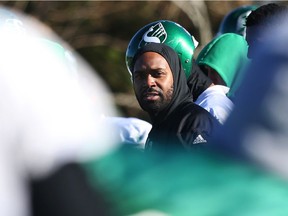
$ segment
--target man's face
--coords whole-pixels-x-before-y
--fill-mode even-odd
[[[252,59],[256,52],[257,55],[257,45],[259,48],[260,36],[260,32],[264,31],[263,30],[260,26],[251,26],[246,28],[246,38],[245,38],[248,44],[248,52],[247,57],[251,59]]]
[[[165,58],[159,54],[154,52],[146,52],[137,58],[135,63],[133,73],[133,81],[135,94],[138,101],[142,109],[153,115],[164,109],[168,105],[172,98],[173,94],[173,75],[169,65]]]

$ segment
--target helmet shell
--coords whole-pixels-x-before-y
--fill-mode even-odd
[[[235,9],[230,12],[223,18],[218,31],[218,34],[231,33],[235,33],[240,35],[245,36],[245,27],[246,19],[251,12],[252,11],[258,8],[258,6],[254,5],[243,5],[245,6],[241,6]]]
[[[169,46],[176,51],[181,60],[184,70],[187,79],[191,73],[192,65],[192,59],[194,52],[195,48],[197,47],[198,43],[194,38],[186,29],[177,23],[172,21],[166,20],[160,20],[151,23],[138,30],[129,43],[128,47],[126,51],[126,65],[129,72],[132,76],[133,67],[132,69],[132,62],[135,55],[139,49],[147,44],[152,42],[157,43],[163,43]]]

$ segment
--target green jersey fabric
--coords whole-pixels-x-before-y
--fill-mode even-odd
[[[269,173],[261,170],[248,164],[240,163],[212,152],[202,152],[200,151],[187,154],[180,154],[176,152],[168,155],[154,154],[146,154],[125,149],[121,149],[101,159],[89,162],[83,165],[92,185],[103,191],[108,201],[112,203],[114,215],[130,215],[145,211],[152,210],[164,213],[165,215],[182,216],[190,215],[205,216],[239,216],[288,215],[288,210],[287,200],[288,196],[288,183],[285,181]]]

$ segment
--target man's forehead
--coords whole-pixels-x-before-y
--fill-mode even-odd
[[[164,63],[168,64],[168,62],[165,57],[164,57],[160,54],[156,52],[152,52],[148,51],[150,52],[145,52],[140,55],[136,58],[135,65],[136,66],[137,64],[154,63],[154,64],[161,63],[163,64]]]

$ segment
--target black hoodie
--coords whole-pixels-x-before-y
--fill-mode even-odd
[[[162,110],[153,120],[153,125],[148,137],[145,148],[148,150],[161,148],[161,150],[166,149],[190,149],[195,144],[206,143],[213,129],[217,123],[212,115],[204,109],[193,103],[193,99],[187,84],[187,81],[179,58],[174,50],[165,44],[150,43],[139,50],[134,58],[134,63],[137,57],[146,52],[155,52],[161,55],[165,58],[169,65],[173,74],[173,81],[174,89],[172,99],[165,109]]]
[[[193,96],[193,101],[196,101],[199,95],[203,92],[212,84],[212,80],[207,76],[204,73],[197,64],[195,60],[193,59],[192,58],[193,63],[192,66],[191,75],[188,77],[187,82],[189,88]]]

